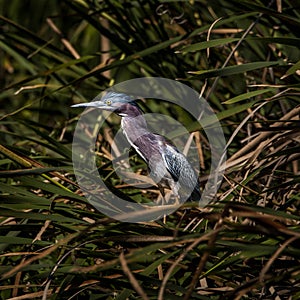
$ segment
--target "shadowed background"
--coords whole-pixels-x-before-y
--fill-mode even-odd
[[[0,5],[0,197],[0,271],[1,277],[0,298],[5,299],[107,299],[260,299],[298,299],[300,294],[299,199],[299,88],[300,30],[299,1],[274,1],[266,4],[259,1],[113,1],[71,0],[33,1],[1,0]],[[122,223],[108,218],[94,209],[84,197],[77,184],[73,173],[71,148],[74,130],[79,116],[70,108],[72,104],[91,101],[101,90],[125,80],[145,76],[157,76],[181,81],[203,95],[214,110],[221,123],[227,142],[228,161],[224,179],[213,205],[203,210],[188,204],[163,220],[139,224]],[[154,200],[160,192],[156,189],[144,190],[132,187],[120,180],[113,170],[111,143],[120,126],[120,118],[112,115],[100,129],[95,147],[99,172],[107,185],[117,194],[137,202]],[[205,134],[193,118],[179,107],[153,99],[140,103],[146,113],[160,113],[176,119],[192,133],[199,157],[200,180],[204,185],[210,166],[210,148]],[[131,167],[139,177],[147,173],[142,160],[130,151]],[[92,129],[86,128],[86,140],[96,134]],[[113,149],[125,154],[128,149]]]

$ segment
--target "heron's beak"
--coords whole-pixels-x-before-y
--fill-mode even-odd
[[[81,103],[70,106],[72,107],[99,107],[100,101],[94,101],[96,102]]]
[[[103,101],[99,100],[101,101],[97,100],[99,101],[94,101],[86,103],[81,103],[70,106],[73,108],[81,107],[85,107],[96,108],[104,110],[113,111],[115,108],[106,104]]]

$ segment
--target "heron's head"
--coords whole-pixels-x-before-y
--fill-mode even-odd
[[[95,97],[91,102],[72,105],[71,107],[89,107],[103,109],[101,110],[113,111],[121,116],[125,116],[134,115],[141,112],[135,101],[133,97],[126,94],[117,92],[110,91],[102,96],[101,94]]]

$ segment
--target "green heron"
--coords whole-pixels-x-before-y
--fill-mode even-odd
[[[157,185],[163,197],[165,196],[164,192],[164,188],[169,188],[177,199],[200,201],[200,191],[197,174],[185,156],[172,144],[163,136],[150,132],[142,111],[137,104],[134,98],[126,94],[122,93],[109,91],[103,96],[98,95],[92,102],[73,105],[72,107],[92,107],[108,111],[112,111],[121,117],[121,126],[124,134],[130,144],[147,164],[150,176]]]

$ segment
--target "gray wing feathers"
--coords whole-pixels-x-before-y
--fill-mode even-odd
[[[167,144],[164,152],[163,157],[166,167],[171,175],[175,181],[179,181],[180,185],[193,190],[197,185],[198,180],[193,168],[192,167],[185,156],[177,150],[174,146]]]

